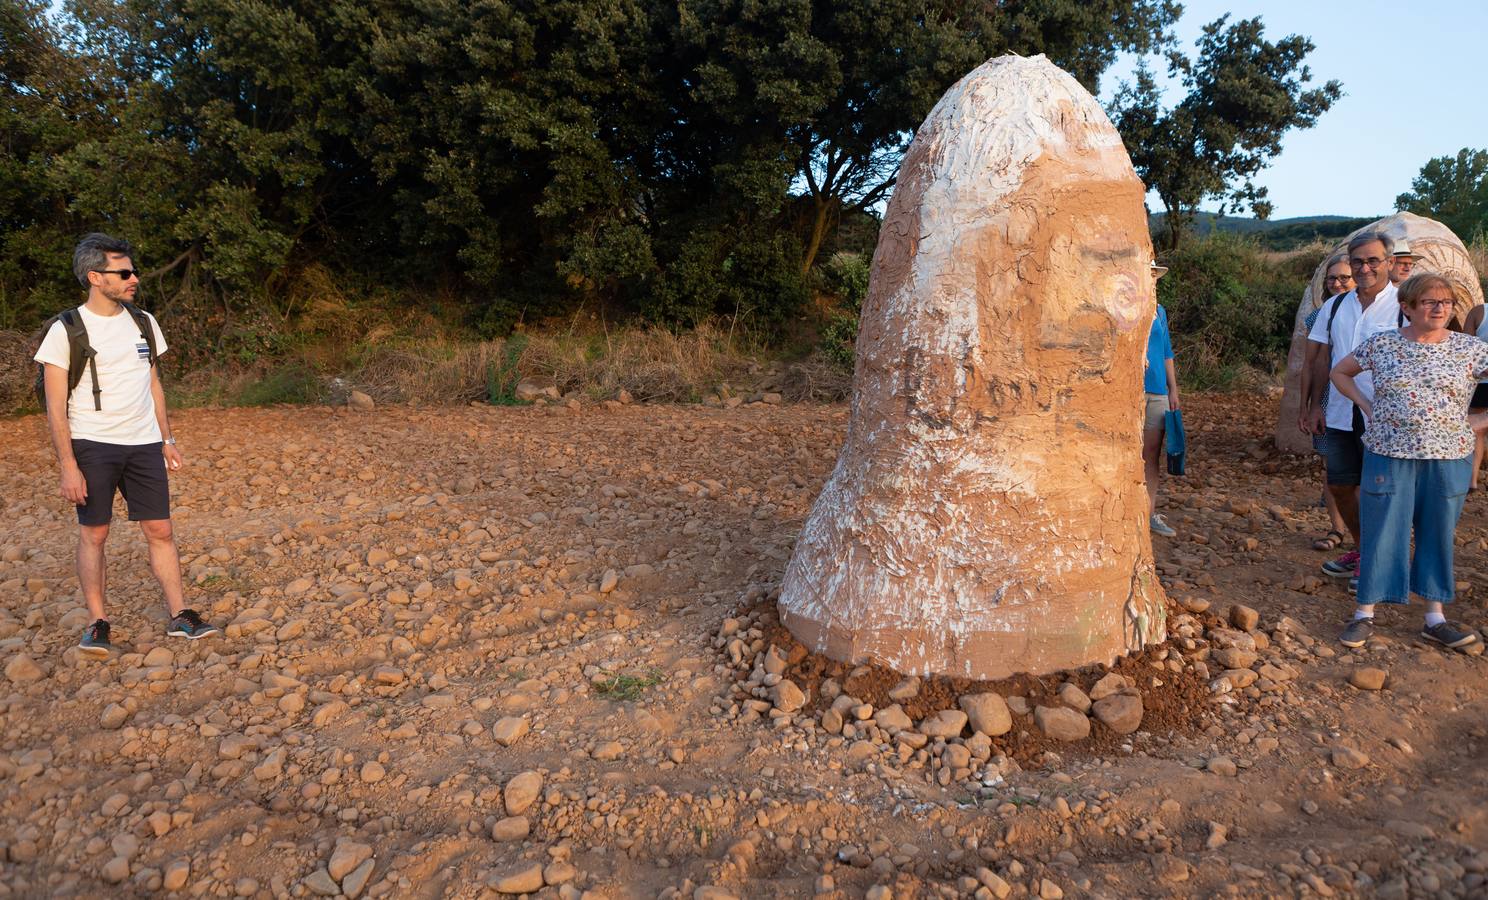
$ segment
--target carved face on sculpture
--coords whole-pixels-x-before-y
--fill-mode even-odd
[[[1037,211],[1033,239],[1026,245],[1047,250],[1030,253],[1019,263],[1019,297],[1039,311],[1038,346],[1046,351],[1074,351],[1080,358],[1066,370],[1087,377],[1107,371],[1114,342],[1123,334],[1147,328],[1156,296],[1147,226],[1132,210],[1142,211],[1139,197],[1134,205],[1132,184],[1086,180],[1057,193],[1058,203]],[[1057,372],[1059,363],[1050,359],[1042,364]]]

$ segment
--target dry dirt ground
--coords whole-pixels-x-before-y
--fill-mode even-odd
[[[81,661],[73,647],[85,623],[72,570],[73,512],[60,500],[39,417],[0,422],[5,513],[0,532],[0,896],[478,897],[501,893],[570,898],[1377,896],[1485,896],[1488,871],[1488,659],[1429,647],[1416,638],[1418,610],[1384,613],[1380,638],[1356,653],[1334,643],[1350,602],[1341,585],[1318,577],[1318,466],[1268,450],[1272,401],[1242,396],[1191,399],[1191,474],[1167,481],[1166,510],[1181,536],[1156,543],[1177,634],[1096,688],[1101,669],[993,685],[900,682],[891,672],[834,666],[793,646],[774,618],[773,600],[797,530],[834,459],[847,419],[842,407],[752,405],[736,409],[592,404],[519,408],[192,410],[175,417],[188,465],[172,482],[190,603],[226,629],[197,643],[168,637],[137,529],[119,520],[110,544],[110,594],[119,655],[106,662]],[[1025,706],[1078,709],[1115,688],[1146,708],[1139,731],[1124,735],[1083,711],[1048,720],[1090,729],[1089,737],[1063,742],[1043,733]],[[1476,494],[1460,529],[1461,620],[1484,626],[1486,506]],[[956,709],[962,695],[992,691],[1009,698],[1011,724],[1003,734],[976,733]],[[1354,688],[1369,668],[1386,672],[1382,690]]]

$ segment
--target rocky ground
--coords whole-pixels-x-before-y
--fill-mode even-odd
[[[911,679],[807,656],[777,624],[772,604],[795,534],[833,461],[846,423],[843,408],[749,404],[733,409],[578,403],[519,408],[192,410],[175,417],[188,465],[172,482],[190,602],[226,628],[222,636],[192,643],[168,637],[138,531],[120,520],[111,542],[110,590],[119,656],[106,662],[80,660],[72,647],[86,622],[71,570],[74,513],[60,500],[40,418],[0,421],[6,511],[0,535],[0,896],[472,897],[505,894],[594,898],[1298,896],[1459,897],[1488,895],[1488,698],[1483,657],[1439,651],[1416,638],[1418,611],[1382,614],[1382,636],[1354,653],[1333,640],[1350,604],[1341,585],[1317,576],[1318,465],[1269,451],[1270,400],[1213,396],[1190,400],[1191,474],[1167,481],[1166,513],[1181,535],[1156,547],[1172,606],[1173,640],[1115,667],[987,685]],[[1488,516],[1475,494],[1460,532],[1461,619],[1483,626]]]

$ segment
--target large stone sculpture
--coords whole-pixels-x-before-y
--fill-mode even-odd
[[[1348,241],[1361,232],[1383,231],[1397,241],[1406,238],[1413,253],[1420,255],[1413,272],[1435,272],[1448,276],[1460,284],[1456,313],[1459,322],[1465,321],[1467,312],[1474,306],[1483,302],[1482,287],[1465,246],[1450,229],[1438,222],[1415,214],[1402,212],[1376,221],[1352,233],[1324,257],[1304,291],[1296,315],[1287,363],[1281,407],[1275,433],[1276,447],[1286,453],[1313,453],[1310,436],[1303,434],[1296,425],[1300,401],[1300,374],[1305,352],[1306,335],[1303,326],[1307,317],[1327,299],[1322,289],[1327,259],[1346,249]]]
[[[1154,576],[1139,448],[1143,357],[1155,301],[1144,193],[1117,133],[1095,100],[1069,75],[1041,57],[992,59],[953,86],[924,121],[907,153],[881,230],[861,318],[848,437],[834,471],[806,522],[785,575],[779,602],[783,622],[806,646],[840,660],[878,662],[903,672],[989,679],[1104,662],[1165,636],[1164,599]]]

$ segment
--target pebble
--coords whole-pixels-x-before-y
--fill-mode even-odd
[[[595,761],[607,762],[619,759],[624,755],[625,751],[624,745],[618,741],[613,740],[600,743],[590,754]]]
[[[346,840],[337,841],[327,865],[327,871],[334,880],[340,882],[357,867],[372,857],[374,849],[368,844]]]
[[[1095,702],[1093,706],[1093,713],[1096,718],[1117,734],[1130,734],[1139,728],[1144,715],[1143,699],[1137,694],[1114,694]]]
[[[510,746],[527,734],[530,728],[528,720],[524,717],[505,717],[496,722],[492,729],[492,737],[502,746]]]
[[[1112,672],[1099,679],[1089,692],[1089,697],[1093,702],[1097,702],[1115,694],[1122,693],[1133,689],[1126,677],[1118,673]]]
[[[1206,849],[1213,851],[1224,845],[1227,841],[1228,837],[1228,828],[1217,822],[1209,821],[1209,834],[1206,840]]]
[[[1329,756],[1334,767],[1353,770],[1361,769],[1369,765],[1370,759],[1367,754],[1355,748],[1344,746],[1334,747]]]
[[[346,876],[341,883],[342,893],[351,900],[355,900],[363,891],[374,870],[375,865],[374,860],[368,859]]]
[[[919,694],[921,687],[921,680],[917,677],[911,676],[902,680],[887,692],[889,699],[897,703],[902,703],[914,698]]]
[[[1000,694],[989,692],[962,695],[957,702],[967,717],[971,730],[993,737],[1008,733],[1012,728],[1012,714],[1005,699]]]
[[[528,770],[513,776],[506,784],[503,791],[504,806],[509,816],[519,816],[535,803],[541,791],[544,779],[540,773]]]
[[[123,726],[130,715],[128,709],[117,703],[111,703],[105,707],[100,716],[100,726],[106,730],[116,730]]]
[[[948,739],[960,736],[968,721],[968,715],[960,710],[945,709],[936,712],[922,721],[919,726],[919,732],[932,739],[939,738]]]
[[[42,679],[46,673],[25,653],[17,653],[5,664],[4,673],[9,681],[15,684],[28,684]]]
[[[873,720],[878,727],[892,734],[902,731],[907,731],[913,729],[913,721],[897,703],[874,712]],[[840,731],[840,724],[836,730]]]
[[[798,711],[805,705],[806,699],[799,686],[789,679],[782,679],[772,690],[772,698],[775,706],[783,712],[790,713]]]
[[[335,896],[341,893],[340,886],[331,877],[325,868],[318,868],[304,880],[303,884],[312,892],[321,896]]]
[[[1058,690],[1057,697],[1064,705],[1081,713],[1088,713],[1092,704],[1091,698],[1075,684],[1066,682]]]
[[[182,889],[186,884],[190,875],[191,868],[189,859],[175,859],[165,866],[162,881],[162,887],[168,891],[176,891]]]
[[[105,863],[100,873],[103,880],[111,884],[117,884],[127,879],[130,873],[129,860],[122,856],[115,856]]]
[[[493,874],[486,881],[486,885],[499,893],[510,894],[524,894],[536,892],[544,886],[543,875],[543,867],[541,863],[534,862]]]
[[[1240,630],[1248,632],[1256,629],[1259,623],[1259,614],[1257,610],[1241,604],[1235,604],[1230,607],[1228,614],[1228,619],[1231,625]]]
[[[1081,740],[1089,736],[1091,726],[1089,718],[1077,710],[1067,707],[1055,707],[1037,706],[1034,712],[1035,724],[1043,734],[1053,739],[1063,741],[1074,741]]]
[[[492,839],[499,842],[507,842],[525,839],[530,834],[530,823],[527,817],[521,816],[513,816],[498,820],[493,824],[491,834]]]
[[[368,761],[361,767],[360,774],[360,778],[364,783],[373,784],[380,782],[386,777],[386,769],[382,764],[376,761]]]
[[[1375,667],[1360,667],[1353,670],[1349,676],[1349,683],[1354,687],[1361,690],[1377,691],[1382,689],[1388,677],[1387,670]]]
[[[1228,756],[1219,755],[1209,758],[1205,765],[1206,770],[1217,775],[1228,777],[1237,776],[1238,768],[1235,762]]]

